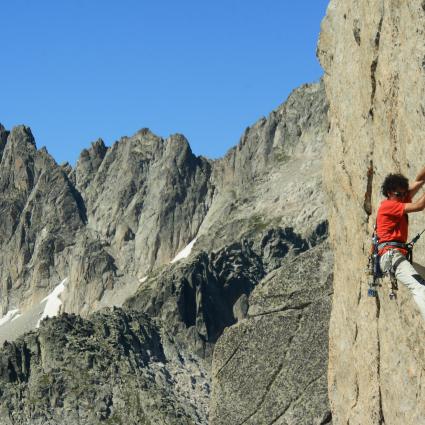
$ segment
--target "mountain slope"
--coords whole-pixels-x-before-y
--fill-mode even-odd
[[[288,348],[287,364],[271,372],[294,388],[289,396],[287,386],[276,386],[276,400],[289,402],[288,414],[281,417],[281,422],[296,413],[294,400],[312,399],[303,423],[308,424],[311,418],[330,422],[325,387],[327,342],[322,336],[327,334],[329,310],[329,277],[331,260],[326,253],[327,223],[325,200],[321,187],[322,140],[327,132],[327,105],[322,82],[296,89],[282,106],[247,130],[238,145],[222,159],[213,161],[193,155],[184,136],[175,135],[163,140],[145,128],[131,137],[125,137],[108,149],[100,139],[83,151],[75,169],[66,164],[58,166],[43,149],[38,151],[28,128],[17,128],[7,137],[0,165],[0,179],[8,196],[3,208],[15,220],[3,230],[9,236],[2,239],[0,248],[7,284],[1,288],[6,316],[0,324],[0,339],[13,340],[47,313],[46,295],[56,303],[54,310],[69,314],[42,322],[39,329],[5,345],[2,352],[2,421],[15,424],[78,421],[82,424],[125,422],[207,424],[211,397],[211,362],[226,362],[228,335],[241,339],[250,329],[253,344],[245,355],[262,358],[260,341],[269,318],[273,323],[266,337]],[[231,404],[227,388],[238,387],[240,400],[251,399],[250,389],[236,376],[222,374],[219,380],[215,375],[211,423],[223,423],[226,414],[217,407]],[[315,385],[300,367],[289,377],[289,366],[298,355],[312,366],[320,362]],[[257,313],[262,307],[281,310],[282,304],[298,310],[298,291],[306,310],[294,315]],[[45,255],[34,254],[16,274],[8,271],[27,258],[21,229],[25,229],[30,248]],[[323,253],[323,272],[314,280],[307,264],[317,264],[316,253]],[[259,423],[271,420],[266,410],[246,414]],[[317,339],[314,356],[304,355],[311,338]],[[260,362],[250,379],[258,380],[266,364]],[[24,214],[30,206],[37,213],[32,221]],[[39,267],[44,271],[43,286],[39,285]],[[80,368],[89,382],[86,386],[80,379]],[[19,147],[15,162],[12,154],[15,143]],[[287,319],[288,331],[283,339],[281,333]],[[43,381],[46,371],[53,371],[49,381]],[[280,286],[294,289],[280,293]],[[123,307],[109,312],[107,306]],[[264,394],[266,404],[274,401]],[[51,194],[45,202],[42,194]],[[278,350],[272,356],[278,362]],[[55,242],[61,236],[62,246]],[[62,388],[59,397],[55,388]],[[313,294],[303,286],[308,284]]]

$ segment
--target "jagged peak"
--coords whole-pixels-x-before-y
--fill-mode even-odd
[[[108,148],[105,144],[103,140],[104,139],[99,138],[99,139],[91,144],[90,152],[91,151],[92,152],[93,156],[97,158],[102,162],[108,150]]]
[[[174,133],[170,135],[168,139],[179,140],[183,141],[187,143],[188,143],[188,141],[186,137],[183,134],[179,133]]]
[[[188,146],[190,150],[190,145],[188,140],[187,139],[184,135],[179,133],[176,133],[171,135],[166,139],[168,143],[180,143],[180,144]]]
[[[104,139],[98,138],[96,141],[92,142],[90,148],[86,148],[82,150],[79,157],[80,159],[84,157],[90,156],[94,156],[99,157],[103,159],[106,153],[108,148],[106,146],[103,140]]]
[[[148,143],[152,143],[160,145],[164,142],[164,139],[154,133],[148,128],[143,128],[134,133],[131,137],[125,136],[121,137],[120,140],[113,144],[116,146],[126,142],[134,143],[134,142],[143,144]]]
[[[315,95],[317,92],[322,91],[323,93],[323,97],[325,97],[324,83],[322,78],[318,82],[306,83],[292,90],[285,101],[279,106],[269,114],[269,118],[277,114],[281,115],[284,114],[288,106],[292,106],[298,103],[307,96]]]
[[[291,92],[283,103],[282,103],[267,116],[262,116],[252,125],[246,127],[237,145],[230,148],[222,159],[231,158],[238,151],[243,150],[245,145],[249,142],[250,135],[259,131],[270,122],[271,124],[278,119],[290,122],[294,121],[294,117],[289,116],[285,116],[287,112],[288,108],[296,109],[303,106],[303,100],[308,96],[312,96],[312,100],[317,98],[316,92],[323,91],[323,101],[324,107],[326,107],[324,85],[324,84],[321,78],[318,82],[312,83],[306,83],[298,87]],[[262,141],[259,138],[257,142]]]
[[[152,136],[157,137],[149,128],[145,127],[143,127],[135,133],[134,137],[137,136],[145,137],[146,136]]]
[[[5,144],[6,144],[9,133],[1,123],[0,124],[0,155],[4,148]]]
[[[92,149],[97,151],[101,150],[102,151],[107,149],[107,148],[102,138],[98,138],[96,141],[91,143],[91,147]]]
[[[46,145],[38,149],[30,127],[23,125],[19,125],[12,128],[10,132],[6,131],[2,132],[0,129],[0,152],[1,156],[6,155],[12,158],[17,156],[21,156],[27,158],[31,158],[31,161],[41,161],[40,164],[44,163],[44,167],[51,168],[57,167],[57,163],[53,157],[48,151]]]
[[[42,146],[37,152],[37,156],[38,158],[42,158],[46,165],[49,164],[49,167],[57,167],[58,165],[55,159],[49,152],[46,146]]]
[[[30,128],[24,125],[19,125],[14,127],[13,127],[8,139],[10,140],[10,143],[14,144],[18,143],[28,144],[36,148],[36,145],[34,137]]]
[[[64,174],[70,175],[68,174],[72,173],[73,169],[71,165],[68,161],[62,163],[58,166],[66,173]]]
[[[153,141],[158,143],[162,143],[164,141],[162,137],[159,136],[154,133],[148,128],[142,128],[139,130],[131,136],[125,136],[121,137],[119,141],[117,141],[114,145],[118,144],[118,145],[122,143],[122,142],[131,141],[131,142],[135,141],[139,142],[144,143],[147,141]]]
[[[170,135],[166,140],[167,151],[172,152],[172,155],[182,155],[186,157],[189,156],[189,157],[193,156],[193,152],[189,143],[185,136],[179,133],[175,133],[177,134]]]

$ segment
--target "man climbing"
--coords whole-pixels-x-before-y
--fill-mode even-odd
[[[389,272],[394,274],[396,279],[403,284],[410,290],[423,318],[425,319],[425,280],[414,268],[407,258],[409,254],[408,246],[406,245],[408,236],[408,214],[424,210],[425,208],[425,193],[415,202],[411,201],[421,187],[425,184],[425,168],[417,175],[416,179],[410,186],[407,178],[400,174],[390,174],[386,177],[382,186],[382,193],[387,199],[381,202],[377,214],[377,234],[379,242],[379,247],[380,263],[381,269],[384,273]]]

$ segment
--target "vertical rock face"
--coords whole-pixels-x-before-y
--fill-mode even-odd
[[[397,301],[389,301],[386,286],[379,289],[379,299],[367,298],[367,277],[365,272],[371,232],[380,200],[380,184],[389,172],[402,172],[411,180],[425,163],[425,146],[423,142],[425,127],[425,74],[424,69],[425,47],[425,6],[423,1],[331,0],[322,28],[318,50],[318,54],[325,71],[325,84],[330,107],[329,111],[330,127],[328,135],[324,177],[330,200],[330,231],[335,253],[335,266],[334,297],[330,333],[329,387],[334,420],[336,424],[425,424],[424,370],[425,362],[424,349],[425,339],[424,326],[407,290],[401,286]],[[423,214],[412,214],[410,222],[412,234],[425,226]],[[416,248],[416,261],[423,264],[425,258],[422,241]]]

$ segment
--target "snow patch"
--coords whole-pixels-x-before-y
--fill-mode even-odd
[[[15,309],[7,312],[7,314],[0,319],[0,326],[4,325],[5,324],[10,321],[14,320],[14,319],[21,314],[18,313],[20,313],[19,309]]]
[[[59,312],[62,302],[60,298],[61,293],[65,290],[65,285],[67,282],[68,278],[65,278],[51,293],[40,302],[40,304],[46,302],[42,315],[37,323],[36,328],[39,328],[41,322],[44,318],[49,317],[55,317]]]
[[[145,277],[139,278],[139,282],[142,283],[144,283],[148,278],[148,276],[143,276]]]
[[[17,314],[17,315],[13,317],[11,321],[14,321],[23,315],[21,314]]]
[[[173,260],[171,260],[171,263],[174,263],[188,257],[190,254],[195,243],[197,239],[196,236],[186,247],[177,254]]]

